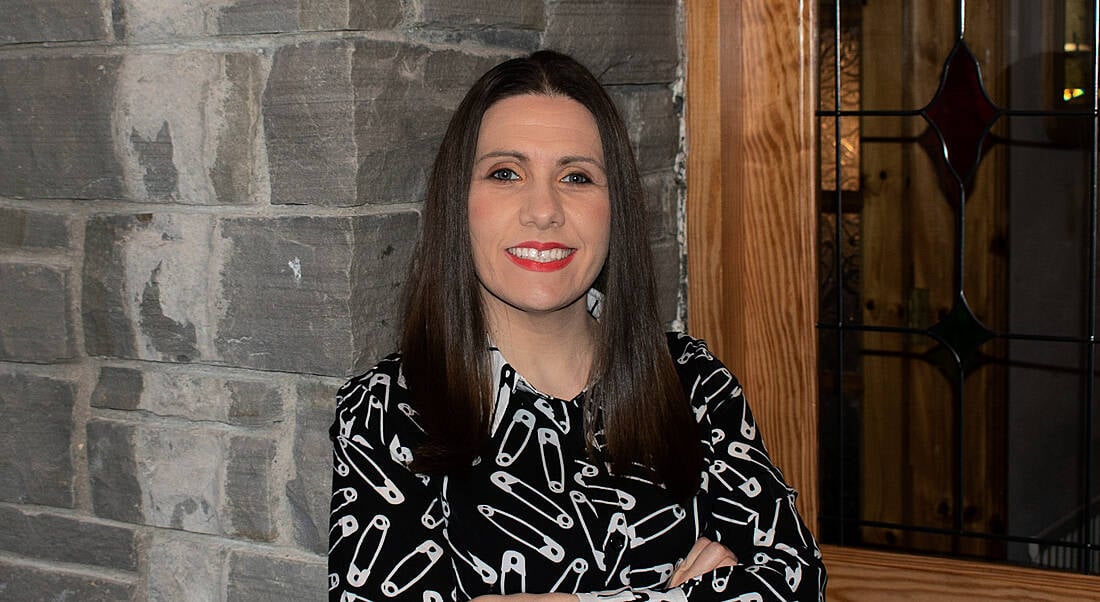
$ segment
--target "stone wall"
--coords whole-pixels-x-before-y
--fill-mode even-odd
[[[394,348],[395,300],[413,244],[428,166],[450,112],[476,75],[503,59],[546,46],[573,53],[600,75],[626,114],[645,176],[665,317],[678,319],[683,266],[678,235],[680,197],[679,6],[674,0],[0,0],[0,455],[0,599],[305,600],[325,597],[330,444],[327,436],[337,384]]]

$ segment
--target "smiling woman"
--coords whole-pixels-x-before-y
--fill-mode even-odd
[[[341,388],[332,434],[335,450],[329,568],[331,599],[482,600],[497,597],[556,600],[817,600],[823,595],[825,576],[816,545],[795,510],[794,495],[770,461],[738,383],[701,341],[660,331],[640,182],[624,124],[598,81],[580,63],[557,53],[543,51],[496,66],[474,84],[452,118],[432,171],[421,236],[408,281],[402,349]]]

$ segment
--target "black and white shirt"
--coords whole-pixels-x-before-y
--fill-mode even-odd
[[[682,334],[669,334],[670,351],[693,406],[706,459],[701,489],[688,506],[675,503],[662,487],[641,477],[611,475],[605,465],[588,459],[583,432],[583,393],[571,401],[554,398],[536,391],[494,350],[492,355],[497,396],[489,447],[461,477],[416,474],[407,467],[423,435],[409,401],[399,355],[390,355],[369,372],[349,381],[339,390],[336,420],[331,430],[335,451],[329,558],[330,600],[399,600],[432,601],[466,600],[484,594],[567,592],[579,594],[582,602],[593,600],[821,600],[826,574],[815,542],[794,508],[795,496],[769,458],[736,378],[699,341]],[[737,555],[738,566],[718,569],[670,590],[664,584],[700,535],[722,543]]]

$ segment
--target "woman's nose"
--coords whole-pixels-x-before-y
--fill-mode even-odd
[[[542,184],[531,187],[528,191],[521,210],[521,220],[524,225],[528,225],[543,229],[562,225],[564,218],[564,214],[560,192],[551,184]]]

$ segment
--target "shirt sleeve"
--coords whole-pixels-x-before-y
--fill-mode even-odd
[[[697,502],[700,510],[702,535],[729,548],[738,558],[738,566],[721,568],[688,581],[681,588],[689,601],[734,600],[749,602],[798,600],[815,601],[824,599],[826,573],[817,544],[795,507],[796,492],[786,484],[780,471],[772,464],[742,390],[735,377],[709,353],[701,342],[696,341],[694,350],[680,357],[681,373],[690,372],[691,399],[700,423],[707,464]]]
[[[420,432],[399,380],[397,361],[384,362],[370,372],[347,382],[338,392],[336,418],[330,430],[334,454],[328,564],[330,601],[384,600],[393,599],[441,602],[453,599],[454,577],[443,534],[441,502],[431,489],[427,478],[413,472],[407,467],[412,458],[410,446]]]

